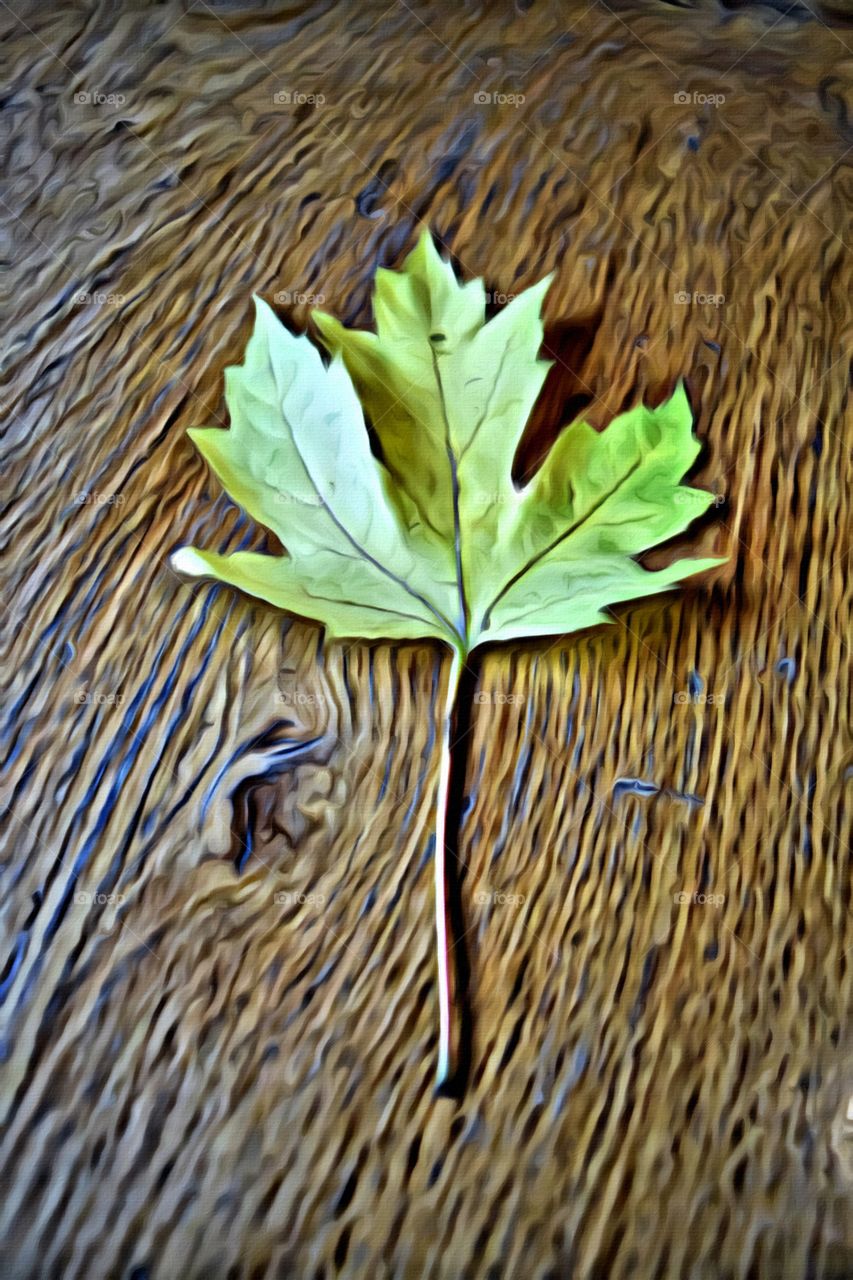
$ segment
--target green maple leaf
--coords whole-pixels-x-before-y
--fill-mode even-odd
[[[181,548],[172,563],[183,574],[214,577],[276,606],[322,623],[332,638],[439,638],[454,651],[445,709],[435,856],[442,1026],[439,1080],[452,1071],[443,862],[452,723],[460,670],[473,650],[484,643],[567,633],[609,620],[607,606],[667,590],[687,576],[721,563],[719,559],[682,559],[657,572],[646,571],[633,557],[680,532],[713,501],[713,495],[680,484],[700,450],[684,386],[656,410],[637,405],[599,433],[581,420],[565,427],[533,478],[519,489],[510,475],[519,442],[550,365],[538,357],[543,335],[541,308],[549,278],[518,295],[487,324],[483,281],[460,283],[426,231],[399,273],[378,270],[374,303],[376,333],[350,330],[322,312],[313,316],[332,358],[327,364],[306,336],[292,336],[263,301],[256,297],[256,324],[242,365],[225,370],[230,429],[196,429],[189,435],[232,498],[281,539],[286,556],[240,552],[225,556],[197,548]],[[375,434],[381,461],[371,448],[365,413]]]

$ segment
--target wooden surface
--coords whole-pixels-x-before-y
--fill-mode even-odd
[[[850,564],[851,29],[842,8],[523,4],[45,5],[0,10],[7,60],[5,167],[3,722],[1,1268],[4,1279],[224,1280],[305,1277],[849,1280],[853,1273],[853,1166],[842,1120],[853,1088],[851,1051]],[[318,631],[225,590],[177,580],[165,560],[178,544],[263,545],[264,535],[226,501],[183,435],[188,426],[224,421],[222,367],[242,354],[255,290],[302,328],[313,296],[347,322],[369,320],[368,283],[377,264],[397,265],[423,222],[497,295],[557,272],[546,310],[556,370],[534,424],[530,455],[580,405],[598,427],[641,396],[657,401],[684,375],[707,448],[696,480],[722,500],[684,545],[731,555],[730,565],[671,596],[619,611],[614,627],[487,655],[480,690],[507,697],[474,707],[461,852],[475,1022],[471,1086],[461,1103],[432,1098],[436,1030],[430,856],[442,653],[430,646],[323,646]],[[476,93],[523,95],[523,104],[475,102]]]

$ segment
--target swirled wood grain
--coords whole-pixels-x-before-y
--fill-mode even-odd
[[[0,1272],[10,1280],[251,1280],[345,1276],[851,1280],[853,1169],[844,1118],[853,1087],[851,1056],[850,649],[851,30],[848,5],[493,4],[194,4],[37,6],[12,0],[0,12],[6,43],[4,442],[2,1021]],[[639,397],[658,399],[685,375],[707,450],[696,479],[721,499],[690,545],[731,554],[729,567],[673,596],[619,612],[613,628],[487,655],[474,711],[460,851],[475,1017],[471,1086],[461,1103],[431,1097],[436,1028],[429,862],[442,654],[429,646],[322,646],[317,630],[212,586],[179,583],[165,561],[178,544],[261,545],[264,535],[224,499],[185,439],[185,427],[224,420],[222,366],[241,357],[255,290],[300,328],[316,300],[348,322],[365,321],[374,266],[397,264],[424,220],[467,274],[484,276],[496,302],[553,269],[547,313],[554,369],[520,466],[534,464],[554,427],[584,406],[596,426]]]

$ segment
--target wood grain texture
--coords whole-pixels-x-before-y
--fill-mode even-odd
[[[5,1280],[254,1280],[301,1277],[851,1280],[853,1165],[843,1119],[853,1085],[851,1050],[850,565],[851,31],[848,6],[672,7],[665,4],[195,4],[38,6],[14,0],[0,10],[6,54],[4,435],[2,997],[0,1269]],[[228,503],[185,438],[186,427],[225,420],[221,369],[242,354],[255,290],[300,328],[315,296],[348,323],[367,321],[375,265],[398,265],[425,220],[468,274],[505,296],[555,270],[546,316],[556,367],[532,426],[527,463],[580,404],[598,427],[641,396],[657,401],[684,375],[707,448],[695,480],[722,500],[684,546],[732,555],[727,569],[618,616],[610,629],[487,654],[473,720],[460,856],[476,1019],[471,1087],[461,1103],[431,1097],[436,1031],[430,863],[436,716],[447,660],[432,646],[322,646],[318,631],[215,586],[178,582],[166,558],[181,543],[263,547],[265,535]],[[475,94],[524,95],[521,105],[476,102]]]

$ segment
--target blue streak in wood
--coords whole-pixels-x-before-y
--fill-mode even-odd
[[[0,985],[0,1005],[5,1004],[6,997],[22,964],[29,938],[29,930],[21,930],[15,942],[7,976]]]
[[[796,676],[797,670],[797,664],[795,659],[791,657],[784,657],[776,663],[774,670],[777,674],[784,677],[789,686]]]
[[[124,781],[144,744],[144,734],[154,722],[160,709],[173,690],[183,661],[208,615],[212,599],[217,593],[212,591],[183,644],[148,717],[137,734],[130,729],[136,711],[150,691],[159,672],[159,666],[170,638],[165,637],[155,655],[151,670],[122,718],[122,730],[132,735],[130,745],[118,768],[117,775],[98,814],[94,828],[74,862],[69,880],[45,931],[45,946],[53,939],[65,915],[78,879],[96,848]],[[109,749],[100,762],[95,776],[69,825],[69,832],[90,806],[111,760]],[[15,1007],[19,1010],[26,1002],[40,975],[45,953],[44,947],[33,964]],[[186,615],[189,605],[180,613],[178,621]],[[66,970],[73,964],[73,957],[69,957]],[[63,862],[63,855],[57,854],[59,862]]]
[[[123,757],[118,764],[115,777],[109,789],[106,800],[99,809],[93,829],[75,860],[67,886],[46,929],[45,941],[49,942],[55,934],[67,909],[79,875],[85,868],[99,842],[128,774],[136,761],[147,734],[156,723],[160,710],[174,689],[183,661],[208,617],[213,592],[205,602],[190,630],[161,689],[140,729],[134,733],[131,727],[138,711],[147,697],[160,673],[160,665],[171,639],[170,634],[164,637],[155,655],[150,672],[142,683],[122,719],[121,729],[125,742],[130,741]],[[71,826],[84,816],[92,804],[114,754],[112,747],[104,754],[93,779],[73,817]],[[179,617],[185,617],[189,604]]]
[[[140,823],[155,778],[159,770],[160,758],[158,757],[146,780],[132,817],[125,832],[124,840],[111,865],[98,887],[98,891],[109,892],[117,879],[124,861],[133,835]],[[198,682],[216,650],[219,640],[230,615],[230,611],[225,618],[221,619],[206,649],[199,667],[185,691],[178,711],[173,717],[166,729],[165,736],[169,739],[184,717],[188,698]]]
[[[393,751],[389,751],[386,762],[384,774],[381,783],[378,796],[379,800],[384,799],[393,762]]]
[[[574,1050],[568,1070],[557,1092],[552,1105],[552,1114],[556,1117],[563,1109],[569,1095],[583,1074],[589,1062],[589,1053],[584,1043],[580,1041]]]
[[[627,777],[620,777],[614,783],[612,789],[614,800],[625,794],[634,794],[644,797],[655,795],[659,793],[660,789],[658,785],[643,779]]]
[[[289,740],[282,745],[269,750],[269,765],[256,777],[271,777],[280,772],[279,766],[281,762],[303,754],[311,749],[321,741],[320,736],[307,740]],[[201,817],[205,818],[216,791],[222,779],[236,762],[258,746],[262,746],[267,741],[268,735],[265,731],[249,742],[240,745],[220,768],[205,795],[201,807]],[[289,725],[290,721],[278,721],[274,727]]]
[[[166,730],[166,736],[170,737],[187,716],[196,689],[207,670],[216,651],[218,640],[231,614],[230,608],[225,617],[217,628],[210,642],[206,648],[194,674],[188,682],[181,699],[180,706]],[[201,782],[201,777],[197,776],[178,803],[173,806],[164,820],[164,827],[187,803]],[[156,819],[156,810],[146,815],[141,828],[143,836],[148,836]],[[236,637],[236,641],[241,640],[247,628],[241,627]]]

